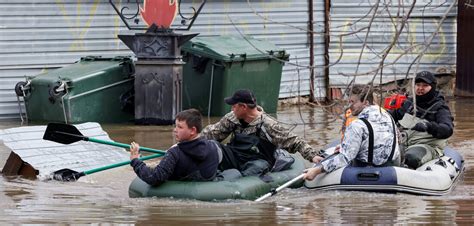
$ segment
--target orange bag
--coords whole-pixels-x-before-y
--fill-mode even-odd
[[[401,94],[394,94],[390,96],[385,98],[384,103],[384,108],[388,110],[399,109],[407,98],[405,95]]]

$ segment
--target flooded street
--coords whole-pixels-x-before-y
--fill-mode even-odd
[[[246,224],[259,225],[292,224],[398,224],[416,223],[431,224],[474,224],[474,172],[472,168],[474,161],[474,135],[474,99],[455,99],[449,101],[455,120],[455,132],[448,143],[464,156],[466,165],[464,176],[450,194],[441,197],[342,191],[314,191],[303,188],[295,189],[286,189],[261,203],[243,200],[236,200],[221,202],[206,202],[187,200],[147,198],[128,198],[128,186],[135,176],[130,165],[86,176],[75,182],[45,181],[0,177],[0,223],[20,224],[85,223],[158,224],[177,224],[184,225],[207,224]],[[276,118],[281,121],[296,126],[293,131],[307,140],[316,148],[321,148],[333,140],[338,138],[341,121],[321,108],[314,108],[307,106],[280,107]],[[127,143],[135,140],[143,146],[164,150],[173,144],[172,126],[116,125],[102,125],[112,139],[118,142]],[[20,122],[0,122],[0,130],[19,126]],[[9,153],[4,147],[0,149],[0,168],[3,166]],[[216,121],[217,117],[209,120]]]

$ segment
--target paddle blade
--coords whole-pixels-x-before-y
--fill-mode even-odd
[[[49,123],[47,126],[45,133],[43,137],[44,140],[48,140],[64,144],[70,144],[84,139],[85,138],[81,133],[75,126],[67,124],[59,123]]]
[[[52,173],[52,177],[54,180],[63,181],[73,182],[78,180],[81,177],[85,175],[85,173],[83,172],[79,172],[69,169],[65,168],[67,169],[62,169],[54,172]]]

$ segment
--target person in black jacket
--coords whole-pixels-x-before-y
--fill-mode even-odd
[[[153,186],[157,186],[168,180],[195,181],[210,181],[215,179],[220,159],[219,151],[217,144],[212,141],[200,137],[199,134],[202,128],[202,117],[199,111],[195,109],[189,109],[178,113],[175,122],[174,135],[178,143],[174,145],[168,150],[163,158],[157,166],[153,169],[147,166],[144,162],[139,159],[139,144],[134,142],[131,143],[130,153],[131,165],[138,177],[147,183]]]
[[[444,98],[436,89],[437,82],[435,76],[431,73],[427,71],[418,72],[415,78],[415,99],[409,97],[404,103],[401,108],[390,112],[395,120],[400,126],[402,131],[402,143],[405,147],[404,162],[409,168],[415,169],[427,162],[443,155],[444,148],[447,144],[447,140],[453,133],[453,118]]]

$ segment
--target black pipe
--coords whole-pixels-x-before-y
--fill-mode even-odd
[[[329,55],[330,35],[330,16],[330,8],[331,4],[330,0],[325,0],[324,6],[325,10],[324,21],[324,43],[325,47],[324,52],[324,76],[326,91],[326,99],[327,101],[331,101],[333,99],[332,94],[330,87],[329,73],[329,69],[328,65],[330,64]]]
[[[309,7],[308,8],[309,13],[308,24],[308,36],[309,42],[310,60],[309,64],[310,68],[310,94],[309,101],[311,102],[315,102],[314,85],[314,32],[314,28],[313,23],[314,25],[313,17],[314,19],[313,4],[313,0],[308,0]]]

